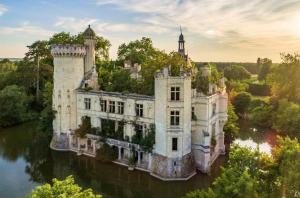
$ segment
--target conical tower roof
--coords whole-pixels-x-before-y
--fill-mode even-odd
[[[94,39],[96,36],[95,32],[94,31],[90,26],[90,24],[86,30],[85,30],[83,34],[84,36],[84,38]]]

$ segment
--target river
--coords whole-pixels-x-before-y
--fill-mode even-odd
[[[66,152],[57,152],[49,149],[49,139],[37,130],[37,123],[27,123],[17,126],[0,130],[0,197],[8,198],[15,197],[25,197],[36,186],[46,182],[50,182],[54,178],[62,179],[69,175],[73,175],[76,182],[84,188],[91,188],[96,192],[106,197],[121,198],[141,197],[146,198],[156,197],[171,198],[181,197],[188,192],[200,188],[206,188],[210,186],[214,179],[220,172],[220,165],[226,164],[226,157],[220,157],[215,163],[209,175],[199,173],[188,181],[164,182],[152,177],[147,173],[139,171],[129,171],[124,167],[110,163],[102,163],[91,158],[82,156],[78,157],[74,153]],[[263,133],[259,130],[255,132],[245,123],[240,123],[242,133],[235,143],[254,147],[258,144],[263,151],[268,152],[274,142],[275,133],[271,131]]]

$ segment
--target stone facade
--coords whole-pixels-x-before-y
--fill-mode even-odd
[[[167,157],[157,154],[153,154],[152,157],[151,175],[152,175],[163,180],[169,180],[184,179],[182,180],[188,179],[196,173],[195,170],[195,166],[194,159],[192,153],[190,153],[181,157],[175,158],[171,158]]]
[[[164,180],[186,180],[195,174],[196,168],[207,173],[217,157],[225,152],[223,127],[227,119],[227,95],[225,91],[225,86],[210,85],[209,95],[204,95],[191,88],[191,73],[183,72],[178,76],[171,76],[169,67],[165,68],[155,74],[155,96],[150,96],[102,91],[97,82],[98,76],[95,66],[95,34],[90,27],[84,32],[85,45],[53,45],[51,52],[54,58],[54,76],[53,109],[56,113],[53,123],[54,136],[50,145],[52,149],[73,151],[80,155],[96,156],[96,150],[102,146],[99,142],[100,136],[89,134],[84,138],[74,136],[74,130],[78,128],[81,123],[82,117],[90,117],[91,126],[101,129],[108,120],[114,122],[114,131],[122,131],[123,140],[107,139],[106,143],[118,149],[118,158],[115,163],[129,164],[131,158],[135,157],[137,169],[147,171],[152,175]],[[152,151],[146,151],[141,146],[131,143],[132,137],[139,132],[144,137],[153,126],[155,126],[155,144]],[[134,71],[132,78],[138,78],[138,72]],[[204,75],[209,75],[210,71],[206,68]]]

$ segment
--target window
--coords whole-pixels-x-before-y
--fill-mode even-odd
[[[84,98],[84,101],[85,109],[91,109],[91,99],[89,98]]]
[[[170,116],[170,125],[173,126],[178,126],[179,124],[180,116],[180,112],[178,111],[171,111]]]
[[[172,138],[172,151],[177,151],[178,149],[178,138]]]
[[[213,117],[216,113],[216,104],[215,102],[212,106],[212,115]]]
[[[117,106],[118,104],[118,114],[124,114],[124,102],[118,102]]]
[[[195,107],[192,107],[191,118],[193,120],[197,120],[197,118],[195,112]]]
[[[102,112],[106,112],[107,110],[107,101],[102,99],[100,99],[100,107]]]
[[[216,123],[213,123],[212,126],[212,136],[215,136],[216,132]]]
[[[139,124],[136,124],[136,131],[137,133],[141,133],[142,135],[143,131],[143,125]]]
[[[136,104],[136,116],[143,117],[143,104]]]
[[[113,101],[109,101],[109,112],[111,113],[115,113],[115,102]]]
[[[180,99],[180,87],[171,87],[171,100],[174,101],[179,101]]]

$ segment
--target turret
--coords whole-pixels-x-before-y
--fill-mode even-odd
[[[53,83],[54,81],[53,98],[53,109],[56,113],[55,114],[55,118],[53,122],[53,127],[54,133],[59,134],[64,133],[64,134],[68,133],[72,130],[77,128],[76,119],[76,97],[75,90],[79,87],[84,76],[84,57],[86,54],[86,50],[85,46],[81,45],[52,45],[51,48],[51,53],[54,58],[54,76]]]
[[[83,34],[84,38],[84,43],[86,47],[86,54],[84,66],[84,72],[86,73],[92,70],[92,69],[95,65],[95,51],[96,39],[96,35],[92,28],[91,29],[90,24],[86,30],[85,30]]]
[[[180,26],[180,31],[181,33],[179,37],[178,44],[178,52],[184,59],[186,55],[185,54],[185,42],[184,37],[182,33],[181,27]]]

